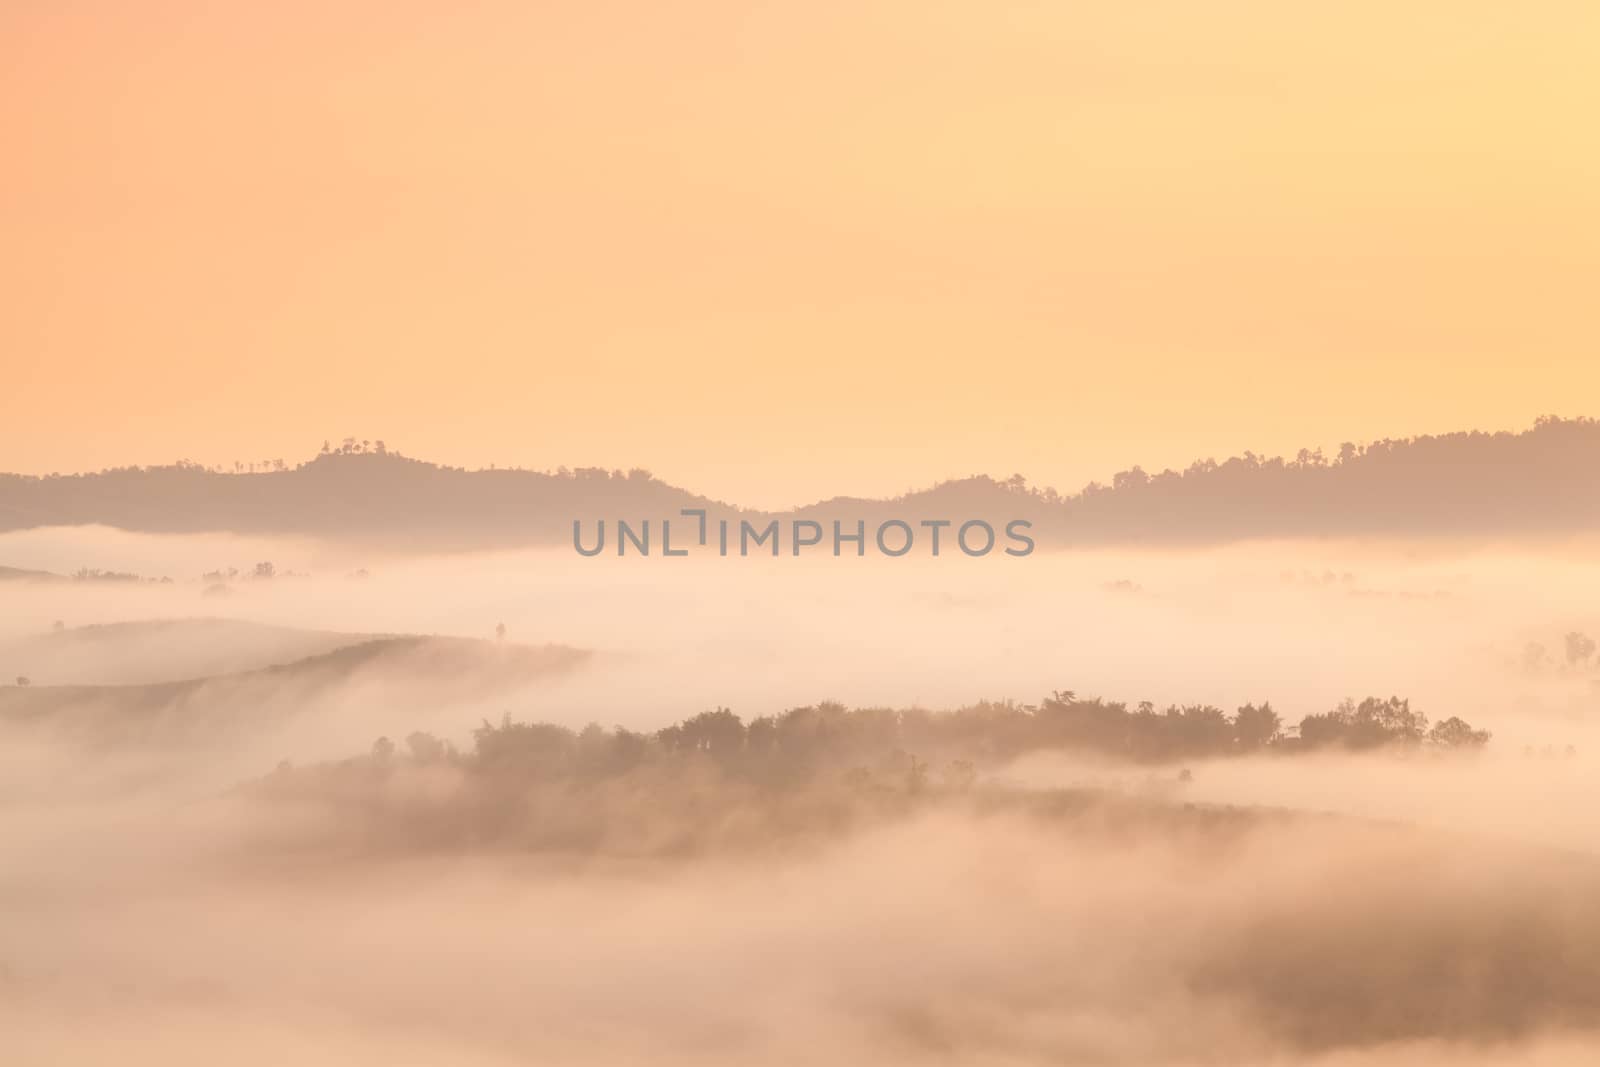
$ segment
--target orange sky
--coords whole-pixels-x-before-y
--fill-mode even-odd
[[[309,457],[326,437],[380,437],[406,453],[461,464],[648,466],[673,482],[751,504],[779,505],[836,492],[885,493],[980,469],[1070,488],[1125,466],[1465,427],[1520,428],[1541,413],[1600,413],[1600,63],[1600,4],[1442,0],[1330,3],[808,1],[804,3],[103,3],[15,0],[0,8],[0,272],[0,469],[38,472],[130,463]]]

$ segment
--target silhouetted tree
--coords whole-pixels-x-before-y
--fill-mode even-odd
[[[1410,708],[1409,700],[1392,697],[1384,699],[1369,696],[1358,705],[1347,699],[1329,713],[1308,715],[1301,722],[1299,732],[1301,743],[1308,747],[1338,745],[1355,749],[1368,749],[1390,744],[1416,744],[1421,742],[1426,734],[1428,725],[1426,717]]]
[[[1586,664],[1596,651],[1596,641],[1583,633],[1575,631],[1566,634],[1564,639],[1567,664],[1574,666],[1581,666]]]
[[[1281,737],[1281,720],[1270,704],[1265,702],[1261,705],[1247,704],[1237,709],[1234,720],[1235,737],[1239,748],[1247,751],[1256,750],[1277,742]]]
[[[448,754],[448,746],[437,738],[427,732],[417,731],[407,736],[406,741],[411,759],[420,764],[428,764],[442,762]]]
[[[906,774],[906,788],[909,793],[916,794],[921,792],[926,788],[928,773],[927,763],[919,760],[915,755],[910,755],[908,768]]]
[[[727,761],[737,757],[744,748],[745,730],[741,719],[729,709],[720,707],[712,711],[703,712],[681,723],[673,740],[674,747],[684,750],[704,752],[720,760]]]
[[[1469,724],[1457,717],[1453,716],[1436,724],[1428,734],[1428,740],[1435,745],[1448,748],[1479,748],[1487,744],[1492,736],[1487,730],[1475,730]]]

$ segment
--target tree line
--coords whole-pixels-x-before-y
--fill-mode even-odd
[[[549,722],[486,721],[474,731],[472,751],[465,754],[426,732],[409,735],[404,753],[388,737],[377,740],[371,755],[380,762],[404,758],[420,763],[453,763],[487,775],[536,778],[605,777],[677,759],[697,759],[744,777],[778,784],[806,780],[823,771],[892,766],[914,773],[916,767],[940,766],[945,777],[960,780],[976,765],[999,765],[1029,753],[1053,750],[1082,751],[1149,763],[1267,753],[1287,755],[1314,751],[1400,749],[1452,751],[1480,749],[1491,735],[1454,716],[1434,724],[1400,697],[1347,700],[1328,712],[1308,715],[1289,728],[1269,703],[1247,703],[1230,714],[1208,704],[1173,705],[1159,711],[1148,701],[1134,706],[1058,691],[1036,704],[985,701],[951,711],[881,708],[848,708],[837,702],[818,703],[746,721],[726,707],[708,710],[652,733],[590,725],[579,731]]]
[[[1036,705],[986,701],[952,711],[855,707],[827,701],[745,721],[729,708],[713,708],[653,732],[589,725],[580,730],[549,722],[483,721],[465,751],[427,732],[413,732],[400,743],[383,736],[362,756],[298,768],[282,762],[276,772],[244,787],[246,793],[292,807],[316,806],[318,834],[338,848],[450,849],[488,843],[538,850],[684,856],[718,848],[764,848],[832,835],[866,820],[895,817],[926,801],[1007,805],[1027,791],[976,788],[980,773],[1032,752],[1070,750],[1100,752],[1150,763],[1255,753],[1260,758],[1326,749],[1445,751],[1481,748],[1489,736],[1452,717],[1433,727],[1403,699],[1350,701],[1287,729],[1269,704],[1246,704],[1230,715],[1213,706],[1133,707],[1058,691]],[[1050,810],[1084,810],[1107,799],[1099,790],[1066,790],[1041,801]]]

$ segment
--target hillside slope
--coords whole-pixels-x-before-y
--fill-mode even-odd
[[[135,685],[247,672],[315,656],[382,636],[376,634],[310,630],[214,617],[130,621],[70,627],[0,643],[0,680],[26,675],[34,685]]]
[[[434,703],[463,703],[484,699],[575,670],[587,660],[589,652],[562,646],[525,646],[437,636],[377,637],[281,665],[233,674],[143,685],[0,685],[0,725],[47,730],[52,736],[95,747],[206,743],[266,728],[346,702],[357,702],[381,711],[415,709]]]

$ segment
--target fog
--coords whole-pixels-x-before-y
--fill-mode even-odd
[[[588,559],[548,552],[409,558],[324,546],[231,538],[153,537],[74,528],[0,536],[0,561],[63,573],[89,568],[172,578],[172,583],[7,583],[0,643],[37,635],[52,626],[205,617],[349,634],[426,633],[490,639],[501,622],[516,643],[558,643],[596,651],[606,668],[571,678],[536,702],[538,717],[578,724],[594,719],[649,728],[720,703],[748,716],[828,697],[854,704],[951,706],[986,697],[1028,700],[1061,687],[1132,701],[1207,701],[1223,706],[1269,698],[1290,721],[1362,693],[1409,695],[1438,719],[1448,710],[1539,745],[1580,727],[1600,703],[1592,677],[1558,671],[1564,632],[1600,632],[1600,560],[1583,545],[1500,549],[1429,545],[1267,544],[1172,553],[1044,553],[1024,559]],[[275,657],[237,648],[234,634],[209,658],[193,635],[164,652],[138,648],[138,671],[115,677],[109,641],[68,677],[48,678],[0,645],[0,666],[43,683],[131,682],[194,676],[230,656],[239,668]],[[1521,663],[1529,642],[1546,645],[1552,669],[1529,673]],[[233,567],[246,576],[207,585],[201,574]],[[270,559],[276,579],[252,581],[249,568]]]
[[[933,1062],[1035,1063],[1336,1062],[1588,1062],[1598,1047],[1580,1032],[1597,991],[1596,869],[1545,855],[1497,851],[1395,829],[1298,822],[1213,830],[1184,823],[1070,821],[936,809],[792,852],[609,864],[476,855],[363,861],[336,851],[248,865],[215,845],[241,831],[241,813],[191,812],[159,829],[120,824],[95,863],[5,874],[7,994],[1,1009],[14,1062],[206,1063],[223,1046],[246,1062],[582,1062]]]
[[[586,559],[550,552],[415,557],[312,543],[72,529],[0,535],[0,564],[61,575],[110,570],[158,580],[16,580],[0,583],[0,679],[0,740],[0,1022],[10,1063],[253,1063],[909,1063],[1590,1064],[1600,1052],[1599,785],[1600,663],[1564,655],[1566,633],[1600,633],[1600,566],[1582,545],[1261,544],[1202,551],[1041,553],[1028,559]],[[836,767],[793,789],[749,781],[697,759],[580,787],[484,777],[468,762],[372,762],[373,739],[427,731],[469,753],[484,719],[655,729],[721,705],[748,720],[827,699],[855,706],[954,708],[987,698],[1031,703],[1062,688],[1136,704],[1272,702],[1287,724],[1364,695],[1405,695],[1434,722],[1456,715],[1495,734],[1484,751],[1277,755],[1134,764],[1067,750],[983,761],[971,787],[903,791],[890,771],[847,787]]]

